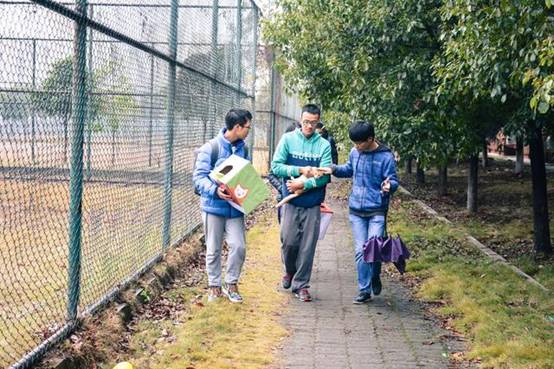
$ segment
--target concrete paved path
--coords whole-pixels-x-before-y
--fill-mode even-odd
[[[408,291],[392,278],[383,275],[383,292],[366,305],[352,305],[352,298],[357,294],[356,279],[350,228],[347,211],[345,204],[331,201],[330,205],[335,211],[334,218],[324,241],[319,241],[311,283],[314,302],[304,303],[293,298],[283,322],[292,333],[283,343],[281,368],[340,369],[399,369],[420,368],[431,369],[448,367],[448,361],[442,353],[447,351],[440,342],[438,336],[443,333],[433,327],[430,321],[425,319],[420,304],[412,300]]]

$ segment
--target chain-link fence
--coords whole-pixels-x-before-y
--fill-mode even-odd
[[[255,165],[260,172],[267,172],[270,157],[284,127],[299,117],[298,102],[283,93],[278,75],[272,71],[271,54],[257,44],[260,10],[251,0],[77,0],[73,2],[42,0],[0,1],[0,245],[0,367],[24,368],[73,329],[78,318],[97,309],[128,283],[157,262],[168,247],[176,244],[201,224],[199,202],[192,190],[191,177],[194,149],[215,135],[223,125],[225,113],[232,107],[242,107],[255,112],[253,133],[248,137]]]
[[[261,127],[260,131],[256,133],[255,146],[259,142],[263,149],[258,150],[257,157],[260,167],[256,168],[263,172],[269,163],[272,157],[276,147],[282,135],[290,125],[298,125],[301,113],[300,103],[297,98],[286,94],[282,85],[283,83],[280,75],[277,70],[273,67],[273,60],[274,56],[270,48],[261,48],[261,57],[257,58],[261,61],[261,71],[258,71],[258,84],[256,97],[257,111],[256,128]]]

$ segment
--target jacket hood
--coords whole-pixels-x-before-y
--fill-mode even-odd
[[[372,151],[365,151],[359,153],[361,154],[371,154],[383,152],[392,152],[392,150],[387,146],[381,143],[378,143],[379,146],[374,150]]]
[[[241,139],[240,139],[233,143],[230,142],[224,135],[227,131],[227,130],[224,126],[219,132],[217,136],[218,140],[220,143],[220,145],[224,145],[229,151],[232,151],[231,148],[233,146],[237,149],[238,149],[245,145],[245,141]]]

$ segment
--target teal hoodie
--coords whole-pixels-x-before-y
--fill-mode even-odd
[[[284,178],[284,182],[291,177],[300,177],[299,168],[304,166],[323,167],[328,167],[332,164],[331,155],[331,148],[329,142],[321,137],[318,133],[314,133],[310,138],[306,138],[299,128],[283,135],[278,145],[271,164],[271,170],[276,176]],[[293,205],[306,208],[321,204],[324,200],[325,196],[325,187],[329,180],[329,176],[325,175],[318,178],[310,178],[304,184],[305,193],[289,202]],[[291,194],[285,186],[283,186],[283,197]]]

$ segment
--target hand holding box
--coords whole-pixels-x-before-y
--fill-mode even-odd
[[[213,170],[209,176],[213,180],[219,185],[224,184],[232,200],[227,200],[233,207],[245,214],[249,213],[253,210],[270,195],[270,191],[252,165],[249,161],[236,155],[232,155]]]

